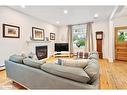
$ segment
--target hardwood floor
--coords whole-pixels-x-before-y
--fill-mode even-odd
[[[2,71],[0,71],[0,90],[3,89],[11,90],[9,89],[15,90],[19,89],[23,90],[27,89],[22,86],[14,82],[6,77],[6,71],[4,70]]]
[[[0,84],[1,84],[6,81],[8,80],[6,76],[5,70],[1,71],[0,72]]]
[[[127,89],[127,62],[121,61],[115,61],[114,63],[110,63],[106,60],[99,59],[100,69],[100,89]],[[5,69],[4,71],[0,71],[0,85],[6,82],[10,81],[7,77],[6,79],[6,74]],[[51,58],[47,61],[50,62],[51,62],[57,58]],[[13,87],[12,89],[21,89],[15,86],[15,88]],[[9,85],[13,85],[12,83]]]
[[[114,63],[110,63],[106,60],[99,60],[100,66],[100,89],[127,89],[127,62],[121,61],[115,61]]]

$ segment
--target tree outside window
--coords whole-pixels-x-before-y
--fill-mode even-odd
[[[84,51],[86,44],[86,26],[84,25],[76,25],[72,27],[72,30],[73,34],[72,32],[73,36],[72,35],[73,42],[73,48],[74,52]]]

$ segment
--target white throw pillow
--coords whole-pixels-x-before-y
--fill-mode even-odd
[[[74,67],[83,68],[87,65],[88,59],[76,59],[78,60],[70,59],[59,59],[59,62],[61,62],[61,65],[66,66]]]
[[[25,58],[23,61],[25,65],[32,66],[30,67],[40,68],[41,65],[45,63],[46,62],[39,61],[41,60],[36,60],[29,58]]]

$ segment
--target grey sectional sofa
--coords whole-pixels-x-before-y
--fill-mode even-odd
[[[96,56],[92,53],[90,54],[94,56],[89,57],[90,62],[87,62],[87,64],[82,70],[87,73],[90,79],[87,83],[85,83],[73,80],[74,79],[65,78],[55,74],[50,70],[50,72],[48,72],[44,69],[43,68],[46,67],[47,70],[47,66],[45,66],[43,67],[43,64],[42,64],[42,69],[38,68],[36,68],[23,64],[17,63],[13,61],[9,60],[6,60],[5,63],[7,75],[7,77],[25,87],[25,88],[32,89],[99,89],[99,67],[97,53]],[[48,68],[51,67],[48,62]],[[53,68],[57,66],[53,65]],[[68,67],[67,68],[68,70]]]

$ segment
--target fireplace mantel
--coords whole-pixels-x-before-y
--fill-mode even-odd
[[[38,41],[30,40],[25,42],[29,43],[27,44],[32,43],[50,43],[52,41]]]

